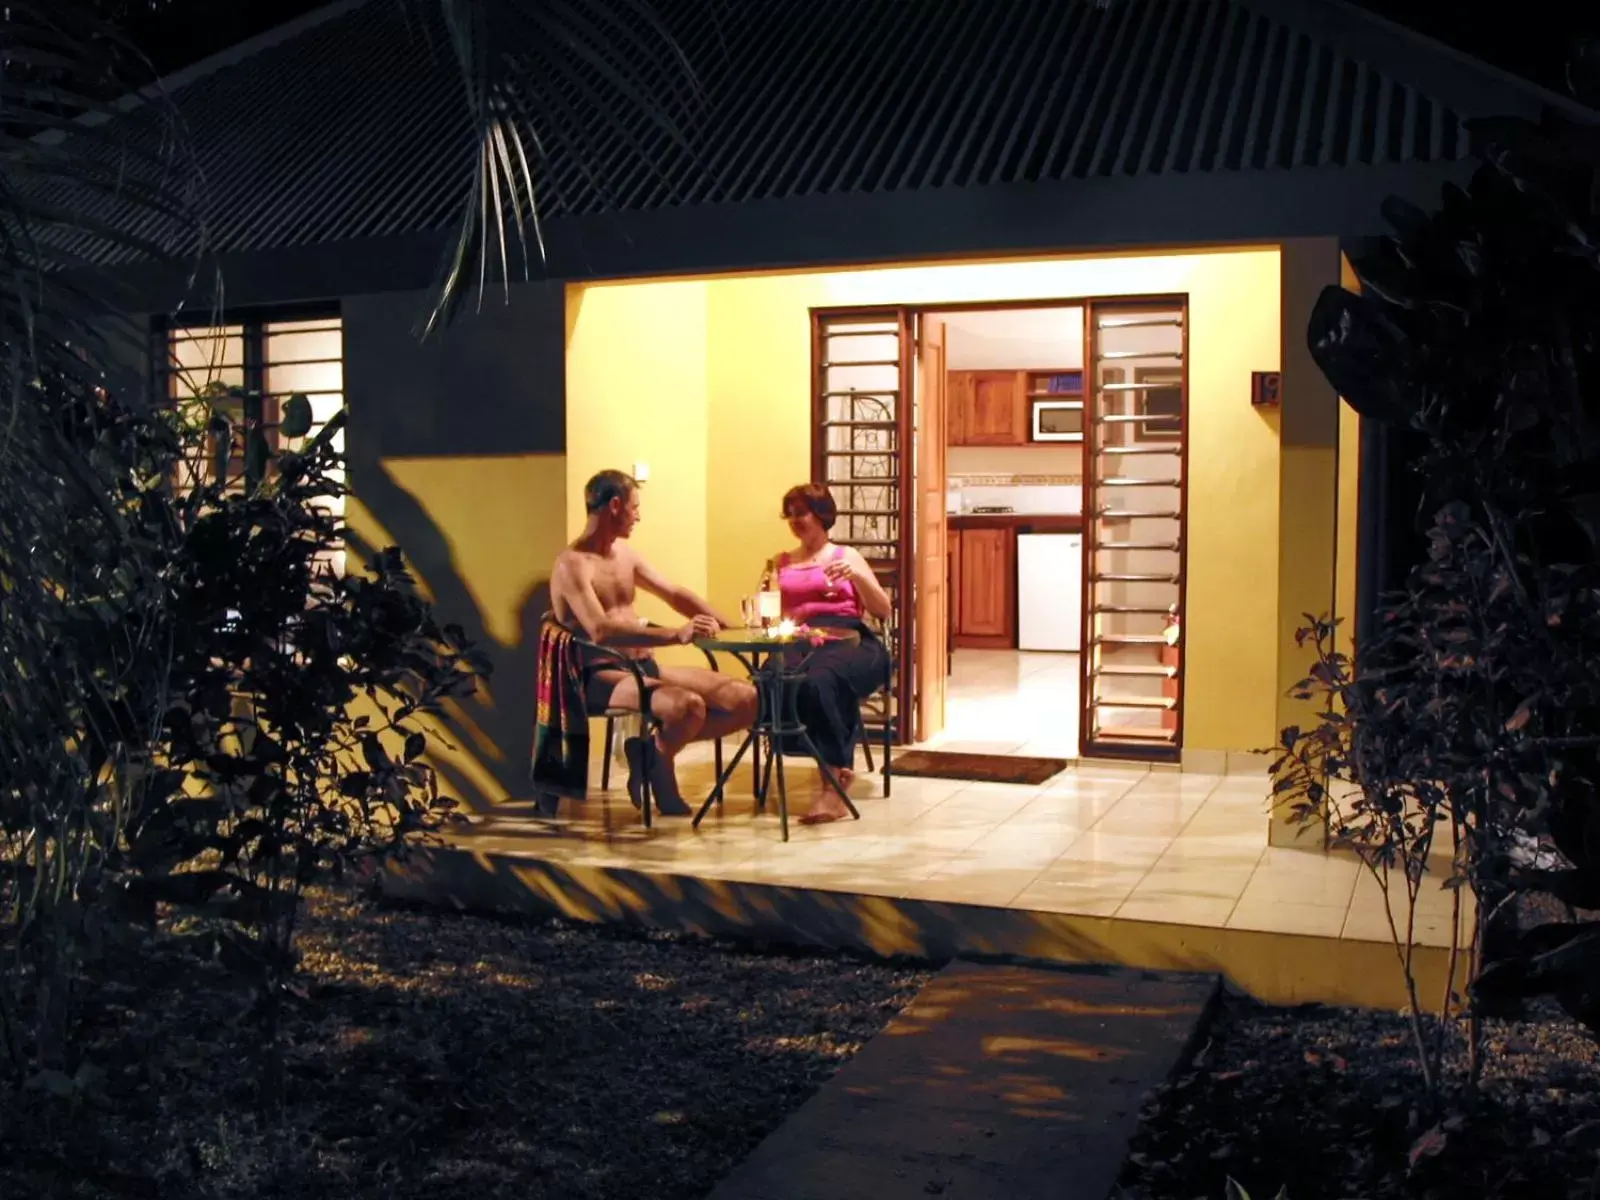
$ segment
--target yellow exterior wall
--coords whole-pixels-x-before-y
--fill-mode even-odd
[[[1336,573],[1336,615],[1342,619],[1340,643],[1346,653],[1352,652],[1355,627],[1357,585],[1361,418],[1349,405],[1341,401],[1339,415]],[[1353,291],[1359,290],[1359,282],[1348,259],[1341,254],[1341,286]]]
[[[593,468],[644,459],[652,468],[638,544],[648,558],[728,611],[751,586],[765,557],[788,544],[777,506],[784,489],[809,477],[811,425],[810,308],[1176,294],[1189,296],[1190,464],[1185,747],[1197,750],[1252,750],[1273,742],[1276,698],[1279,456],[1276,414],[1251,408],[1250,373],[1280,367],[1280,253],[1267,248],[785,273],[686,281],[650,281],[570,287],[567,408],[569,528],[581,519],[576,491]]]
[[[1282,248],[1282,307],[1285,339],[1282,396],[1279,414],[1280,450],[1279,491],[1278,635],[1279,659],[1275,729],[1306,725],[1316,719],[1316,705],[1295,698],[1296,685],[1306,677],[1312,655],[1297,639],[1309,619],[1326,615],[1337,606],[1337,522],[1339,399],[1313,358],[1306,334],[1321,293],[1339,279],[1340,252],[1336,238],[1287,241]],[[1274,803],[1269,824],[1269,844],[1313,849],[1325,841],[1325,830],[1320,824],[1295,821],[1292,805]]]
[[[704,594],[707,589],[707,487],[712,471],[708,441],[708,365],[707,284],[694,280],[569,286],[567,296],[567,537],[575,537],[585,525],[582,486],[598,469],[633,470],[636,464],[647,464],[650,473],[641,495],[642,520],[631,541],[634,547],[670,580]],[[640,597],[641,614],[664,623],[681,621],[653,597]],[[698,661],[694,652],[672,651],[668,660]]]
[[[839,275],[786,274],[717,280],[710,286],[712,347],[709,381],[712,414],[711,451],[717,467],[709,489],[711,545],[709,588],[714,602],[736,607],[739,596],[754,590],[766,558],[793,543],[779,512],[782,493],[792,486],[811,479],[811,306],[833,304],[831,286]]]
[[[374,496],[346,500],[350,545],[378,547],[397,543],[408,555],[422,593],[439,607],[440,620],[460,623],[493,664],[494,674],[474,695],[453,708],[428,756],[440,774],[441,790],[475,809],[525,795],[534,697],[534,661],[538,619],[547,602],[545,588],[551,564],[564,543],[563,514],[566,509],[567,473],[563,457],[554,453],[439,458],[389,458],[380,461],[388,514],[379,517]]]

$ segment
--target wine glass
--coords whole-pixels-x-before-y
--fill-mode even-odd
[[[836,600],[842,594],[837,586],[839,579],[843,577],[847,570],[846,564],[841,559],[834,559],[822,565],[824,581],[823,599],[828,600]]]

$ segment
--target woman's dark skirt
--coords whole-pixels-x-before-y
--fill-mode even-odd
[[[826,617],[810,620],[811,627],[848,630],[857,633],[860,639],[825,645],[803,658],[803,678],[797,693],[797,712],[824,763],[837,769],[853,766],[855,747],[862,734],[861,703],[888,683],[889,655],[881,640],[863,620]],[[785,744],[785,752],[800,752],[800,745]]]

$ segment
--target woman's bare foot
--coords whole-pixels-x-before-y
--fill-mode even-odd
[[[803,825],[815,825],[832,822],[848,818],[850,814],[838,797],[831,791],[816,799],[806,813],[799,818],[799,823]]]
[[[839,794],[824,777],[819,776],[817,789],[810,808],[800,819],[801,824],[812,825],[832,822],[850,817],[851,813],[842,800]],[[848,768],[836,768],[833,773],[846,792],[854,778],[854,772]]]

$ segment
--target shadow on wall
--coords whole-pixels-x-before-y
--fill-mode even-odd
[[[540,577],[519,603],[518,638],[511,646],[492,633],[489,620],[460,570],[449,540],[423,503],[377,463],[361,474],[358,484],[360,500],[398,544],[424,592],[430,595],[441,621],[460,625],[470,641],[488,654],[494,671],[470,698],[452,706],[443,731],[445,743],[432,758],[443,791],[475,813],[482,813],[505,799],[527,796],[536,694],[536,656],[540,616],[551,606],[548,579]],[[348,536],[351,553],[365,561],[382,548],[352,529]]]
[[[350,421],[346,437],[352,499],[348,537],[352,553],[364,557],[388,543],[398,545],[442,621],[458,624],[491,661],[493,676],[447,716],[444,744],[431,757],[443,790],[475,813],[527,794],[535,706],[537,626],[548,601],[548,571],[565,539],[565,291],[558,285],[516,285],[510,303],[493,302],[423,343],[412,332],[428,296],[414,292],[348,297],[341,302],[345,341],[345,382]]]

